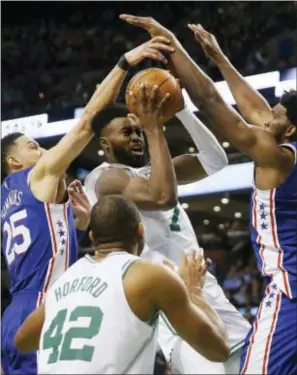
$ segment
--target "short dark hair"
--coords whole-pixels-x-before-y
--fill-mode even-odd
[[[280,103],[280,104],[286,108],[286,113],[287,117],[292,124],[297,127],[297,91],[293,89],[289,91],[285,91],[281,98]]]
[[[128,245],[134,245],[137,241],[137,229],[138,225],[141,221],[141,216],[135,204],[121,195],[106,195],[108,196],[100,197],[99,199],[92,209],[91,214],[90,226],[94,237],[95,245],[117,242],[121,242]]]
[[[94,133],[97,138],[100,138],[102,130],[113,120],[116,118],[122,117],[126,117],[129,113],[127,107],[123,104],[116,103],[111,105],[107,107],[96,115],[95,116],[92,121],[92,129]]]
[[[16,132],[8,134],[1,139],[1,182],[2,182],[9,172],[9,167],[6,160],[9,152],[14,145],[15,147],[15,141],[22,136],[24,136],[24,134],[20,132]]]

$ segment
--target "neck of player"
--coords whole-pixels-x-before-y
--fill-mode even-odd
[[[108,255],[112,253],[119,252],[127,252],[131,254],[135,254],[134,247],[128,246],[121,242],[113,242],[115,243],[101,244],[96,246],[95,251],[94,259],[101,259]]]

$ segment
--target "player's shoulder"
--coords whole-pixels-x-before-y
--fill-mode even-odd
[[[161,264],[154,264],[141,258],[136,261],[129,267],[129,271],[126,276],[128,281],[130,280],[133,284],[137,279],[138,286],[144,289],[142,291],[148,290],[155,287],[164,286],[164,284],[169,285],[173,283],[180,282],[179,276],[173,271],[166,266]]]
[[[102,164],[97,167],[88,174],[85,179],[85,185],[87,189],[90,186],[95,186],[95,185],[97,181],[102,175],[107,176],[113,176],[117,174],[126,172],[129,176],[134,175],[133,170],[131,167],[120,164],[112,164],[105,162],[102,163]]]
[[[3,179],[5,180],[2,181],[1,190],[3,191],[7,190],[8,191],[13,189],[17,186],[18,188],[23,187],[21,188],[28,187],[29,189],[29,182],[28,184],[29,174],[32,169],[33,168],[28,168],[23,170],[22,170],[12,173]]]

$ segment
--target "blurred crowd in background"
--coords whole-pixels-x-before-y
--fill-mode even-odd
[[[123,23],[118,17],[121,13],[131,13],[153,17],[174,31],[194,59],[216,80],[221,80],[218,70],[206,59],[190,31],[186,27],[187,23],[200,23],[207,29],[216,35],[224,50],[240,71],[246,75],[293,66],[297,60],[297,7],[296,2],[277,2],[114,2],[110,3],[98,2],[85,2],[82,8],[79,2],[62,2],[53,9],[51,3],[43,2],[32,5],[30,23],[25,23],[27,10],[23,9],[20,1],[16,15],[14,3],[7,2],[3,4],[5,16],[2,21],[2,119],[8,119],[51,111],[51,110],[84,105],[93,92],[96,83],[100,82],[119,59],[120,55],[147,39],[145,32]],[[13,14],[9,20],[9,11]]]

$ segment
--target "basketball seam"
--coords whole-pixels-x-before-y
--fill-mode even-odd
[[[133,91],[134,85],[135,87],[135,79],[139,77],[136,76],[141,72],[138,72],[130,81],[126,89],[126,94],[128,90],[129,91]],[[146,75],[151,73],[153,69],[154,70],[156,70],[159,68],[148,68],[146,72],[141,77],[142,80]]]

